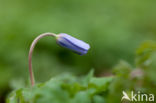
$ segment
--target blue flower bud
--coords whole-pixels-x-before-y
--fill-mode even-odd
[[[83,55],[87,53],[90,47],[89,44],[86,43],[73,37],[69,35],[64,33],[61,33],[57,35],[57,43],[61,46],[65,48],[69,49],[76,53],[80,55]]]

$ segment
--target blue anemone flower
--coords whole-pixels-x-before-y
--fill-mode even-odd
[[[57,43],[61,46],[65,48],[69,49],[76,53],[80,55],[83,55],[87,53],[90,48],[90,45],[86,43],[81,40],[79,40],[69,35],[64,33],[61,33],[57,35]]]

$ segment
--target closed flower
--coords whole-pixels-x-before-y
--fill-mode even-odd
[[[57,43],[61,46],[65,48],[69,49],[76,53],[80,55],[83,55],[87,53],[90,47],[89,44],[86,43],[81,40],[79,40],[69,35],[64,33],[61,33],[57,35]]]

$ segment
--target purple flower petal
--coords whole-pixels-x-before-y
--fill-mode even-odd
[[[77,53],[78,54],[83,55],[87,53],[90,47],[89,44],[86,43],[81,40],[79,40],[69,35],[64,33],[59,33],[61,34],[57,35],[57,43],[61,46],[71,50]]]

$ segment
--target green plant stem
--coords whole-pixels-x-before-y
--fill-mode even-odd
[[[37,37],[35,38],[30,47],[28,58],[29,63],[28,61],[29,65],[29,70],[31,85],[34,86],[35,84],[35,80],[33,71],[32,66],[32,57],[33,51],[35,47],[35,46],[40,39],[46,36],[50,36],[57,37],[57,35],[53,33],[44,33],[42,34],[41,34]]]

